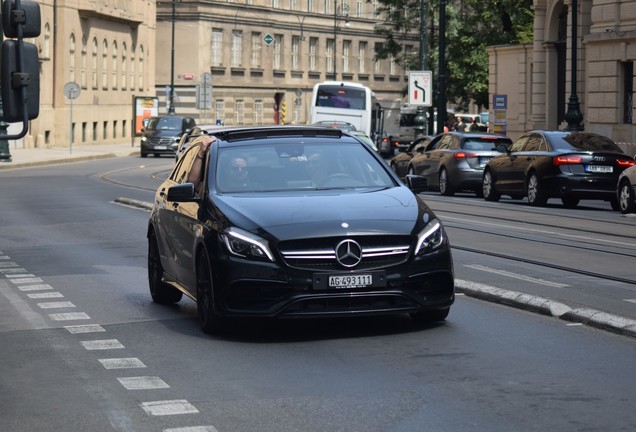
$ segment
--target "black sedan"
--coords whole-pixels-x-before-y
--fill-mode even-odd
[[[620,211],[624,214],[632,213],[636,212],[636,160],[631,167],[623,171],[619,177],[617,189],[617,197]]]
[[[483,177],[483,193],[486,200],[497,201],[503,193],[517,199],[526,197],[529,204],[535,206],[544,206],[549,198],[560,198],[564,206],[572,208],[577,206],[581,199],[597,199],[610,201],[613,209],[618,210],[618,201],[616,195],[617,180],[622,171],[635,163],[634,159],[624,154],[620,148],[609,138],[593,133],[562,131],[543,131],[537,130],[524,134],[502,155],[492,159],[486,166]]]
[[[432,136],[421,136],[413,141],[404,152],[400,152],[390,159],[389,165],[400,178],[405,178],[407,173],[410,160],[418,153],[424,151],[434,137]]]
[[[497,150],[498,145],[508,146],[512,144],[512,139],[501,135],[477,132],[472,133],[454,132],[448,132],[436,136],[425,149],[421,150],[413,156],[408,165],[408,173],[418,175],[426,178],[431,189],[437,189],[442,195],[451,196],[458,191],[470,191],[481,197],[483,169],[487,162],[494,157],[501,154],[501,150]]]
[[[370,147],[337,129],[287,126],[280,127],[238,128],[211,132],[215,139],[209,149],[200,181],[188,182],[192,167],[201,165],[199,139],[193,141],[180,157],[168,179],[158,188],[148,226],[148,274],[151,297],[157,303],[175,303],[185,294],[196,301],[200,324],[205,332],[219,331],[228,317],[333,317],[394,314],[408,314],[417,321],[440,321],[446,318],[454,299],[454,279],[452,258],[448,238],[440,221],[416,192],[421,191],[416,178],[407,178],[407,188]]]

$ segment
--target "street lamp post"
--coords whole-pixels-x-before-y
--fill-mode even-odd
[[[578,21],[577,17],[578,11],[578,0],[572,0],[571,10],[572,16],[571,21],[572,29],[571,34],[572,38],[571,53],[571,93],[568,104],[568,109],[565,118],[567,122],[566,130],[573,131],[578,131],[583,130],[583,126],[581,124],[583,116],[580,110],[579,100],[577,94],[577,69]]]
[[[169,103],[168,114],[175,114],[174,101],[174,67],[175,45],[175,8],[176,0],[172,0],[172,19],[171,26],[172,24],[171,57],[171,80],[169,96]]]
[[[2,109],[2,98],[0,95],[0,162],[12,162],[12,158],[10,153],[9,144],[7,140],[2,137],[7,136],[7,131],[10,123],[5,122]],[[2,16],[0,8],[0,46],[3,41]],[[0,0],[0,7],[2,6],[2,0]]]
[[[345,16],[345,26],[349,26],[349,20],[348,16],[349,10],[349,5],[343,1],[339,7],[337,4],[337,0],[334,0],[334,35],[333,58],[333,81],[337,80],[337,36],[338,26],[337,22],[339,13]]]

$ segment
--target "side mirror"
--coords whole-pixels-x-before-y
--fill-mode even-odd
[[[199,201],[195,194],[195,187],[193,183],[185,183],[169,187],[167,195],[167,200],[170,202],[192,202]]]
[[[496,150],[501,153],[510,153],[509,147],[508,147],[503,144],[500,144],[496,145]]]

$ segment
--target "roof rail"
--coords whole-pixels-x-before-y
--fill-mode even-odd
[[[215,132],[214,135],[226,141],[233,141],[253,139],[259,139],[277,137],[316,137],[320,136],[325,137],[341,137],[343,132],[339,129],[322,127],[300,126],[281,126],[277,127],[268,127],[246,128]]]

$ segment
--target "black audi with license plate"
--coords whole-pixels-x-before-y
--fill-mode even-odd
[[[200,324],[205,332],[221,331],[227,318],[254,317],[292,318],[408,314],[416,321],[441,321],[446,318],[454,299],[453,265],[449,242],[441,222],[418,194],[422,189],[417,177],[408,176],[406,187],[379,155],[368,146],[338,129],[297,126],[209,130],[215,140],[210,146],[200,181],[191,178],[190,170],[197,163],[201,137],[189,145],[166,181],[158,188],[148,227],[148,273],[152,299],[159,303],[175,303],[185,295],[196,301]]]

